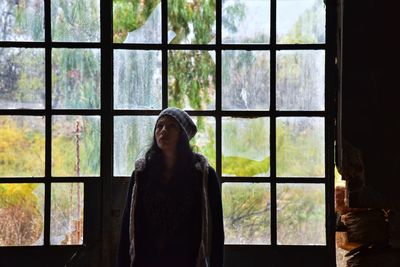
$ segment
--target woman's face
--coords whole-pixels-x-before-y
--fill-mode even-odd
[[[156,142],[159,148],[164,152],[171,152],[176,150],[177,144],[178,143],[181,129],[179,124],[178,123],[173,117],[169,116],[165,116],[161,117],[157,122],[155,130],[155,136]]]

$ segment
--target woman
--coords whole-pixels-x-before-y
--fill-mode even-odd
[[[118,266],[151,267],[165,267],[169,266],[180,267],[219,267],[223,265],[223,247],[224,239],[220,185],[215,171],[208,163],[205,157],[192,151],[189,145],[189,141],[197,132],[196,126],[188,114],[183,110],[176,108],[167,108],[160,113],[156,122],[152,144],[144,158],[136,161],[135,168],[130,181],[125,210],[123,216],[118,261]]]

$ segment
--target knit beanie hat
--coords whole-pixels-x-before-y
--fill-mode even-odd
[[[158,120],[163,116],[168,115],[174,118],[179,124],[186,134],[189,140],[194,137],[197,131],[197,128],[195,124],[191,118],[185,111],[178,108],[172,107],[171,107],[164,109],[158,116],[156,124],[157,124]]]

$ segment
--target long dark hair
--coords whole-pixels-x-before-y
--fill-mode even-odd
[[[181,129],[177,145],[176,157],[176,161],[173,173],[176,175],[181,176],[189,172],[193,171],[194,165],[194,153],[189,143],[188,137],[183,129]],[[161,149],[157,145],[154,131],[153,136],[153,140],[149,148],[145,154],[146,168],[152,175],[161,175],[165,168],[165,163],[164,156]]]

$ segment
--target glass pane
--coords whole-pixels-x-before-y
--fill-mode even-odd
[[[43,177],[45,170],[45,121],[44,117],[32,116],[0,116],[0,177]]]
[[[78,245],[83,243],[83,237],[84,231],[83,227],[84,213],[84,183],[51,183],[51,211],[50,230],[50,245]]]
[[[52,176],[99,176],[100,172],[100,116],[52,116]]]
[[[44,184],[35,184],[0,184],[0,246],[38,246],[43,245],[44,213]]]
[[[9,1],[2,0],[0,3],[0,27],[2,32],[0,36],[0,41],[44,41],[44,1],[30,0]]]
[[[269,43],[270,39],[270,0],[253,0],[249,1],[233,0],[222,0],[222,42],[225,43]]]
[[[301,117],[291,118],[277,118],[276,142],[277,160],[277,176],[290,177],[325,177],[325,159],[324,122],[324,118],[307,118]]]
[[[216,166],[216,155],[215,132],[215,117],[198,117],[192,116],[192,120],[193,119],[198,129],[198,131],[194,137],[190,142],[190,145],[193,147],[193,151],[200,153],[207,157],[209,163],[215,170]]]
[[[214,109],[215,107],[215,51],[198,51],[194,50],[190,51],[180,50],[171,51],[168,51],[168,106],[179,107],[187,110],[191,109],[199,110]]]
[[[276,95],[276,105],[278,110],[324,110],[325,86],[325,52],[322,50],[312,50],[304,51],[277,51],[277,59],[276,76],[277,74],[276,86],[277,90]]]
[[[270,235],[271,231],[270,226],[270,188],[269,184],[259,183],[223,183],[222,188],[222,195],[225,238],[225,244],[270,244]]]
[[[324,184],[277,184],[277,240],[279,245],[326,245],[325,215],[325,195]]]
[[[100,49],[53,49],[52,56],[52,107],[62,109],[96,109],[100,108]]]
[[[96,42],[100,41],[100,0],[51,0],[51,23],[52,39],[53,41],[76,42]]]
[[[270,84],[270,56],[269,51],[252,51],[226,50],[222,52],[222,108],[226,110],[269,110]]]
[[[277,0],[277,43],[296,44],[325,43],[325,7],[324,0]]]
[[[45,56],[44,49],[16,48],[0,48],[0,109],[44,109],[45,105]]]
[[[243,118],[222,118],[222,174],[226,176],[269,176],[270,168],[270,145],[269,141],[270,131],[269,118],[263,117],[265,118],[255,118],[251,119]]]
[[[113,39],[115,43],[161,43],[161,1],[159,0],[148,1],[134,0],[126,1],[128,0],[113,0]]]
[[[161,109],[162,97],[162,86],[161,63],[161,51],[122,50],[114,50],[114,108],[119,109]]]
[[[150,146],[153,139],[153,133],[157,116],[118,116],[114,118],[114,176],[130,176],[134,169],[135,160],[141,157],[144,157],[145,153]]]
[[[216,0],[199,0],[195,1],[191,0],[168,0],[168,35],[172,38],[171,42],[175,44],[215,44],[215,38]]]

